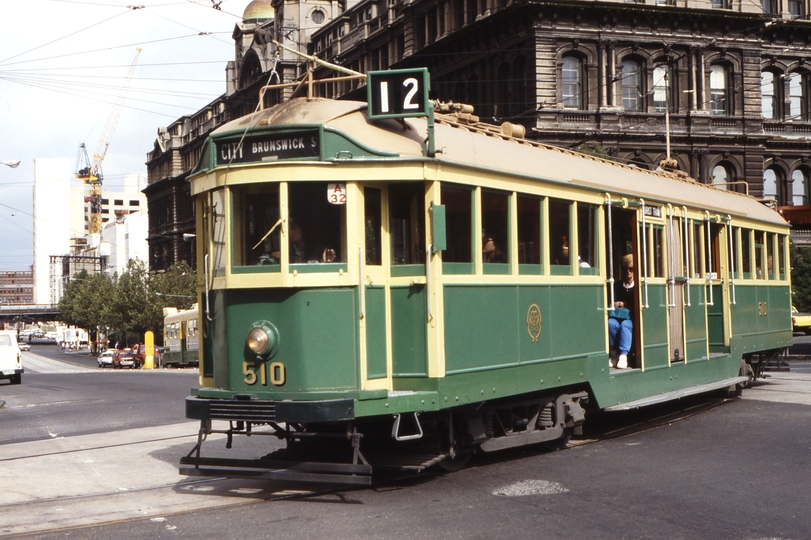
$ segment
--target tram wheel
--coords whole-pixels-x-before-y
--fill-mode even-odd
[[[463,454],[457,454],[454,458],[448,457],[438,462],[437,467],[448,472],[454,472],[463,468],[469,461],[472,455],[471,453],[467,453]]]
[[[563,434],[560,438],[542,443],[545,448],[549,451],[553,452],[559,450],[565,449],[572,436],[571,430],[565,429]]]

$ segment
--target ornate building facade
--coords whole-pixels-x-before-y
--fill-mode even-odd
[[[472,104],[482,121],[519,123],[527,127],[527,138],[598,154],[643,168],[674,166],[700,182],[750,193],[785,208],[808,205],[811,180],[811,34],[807,0],[653,0],[638,1],[428,0],[367,0],[339,2],[323,0],[253,0],[234,32],[236,59],[228,65],[227,93],[192,117],[180,119],[161,134],[148,158],[150,213],[160,194],[172,194],[180,205],[186,175],[195,164],[205,136],[218,125],[255,109],[263,84],[296,82],[306,75],[307,63],[290,48],[362,72],[391,68],[428,67],[434,98]],[[167,216],[166,226],[150,229],[151,264],[164,264],[171,258],[151,254],[187,230]],[[359,81],[338,81],[318,87],[319,96],[366,99]],[[296,91],[292,85],[264,94],[265,106],[290,97]],[[326,68],[317,68],[316,79],[336,76]],[[191,233],[194,219],[185,222]]]

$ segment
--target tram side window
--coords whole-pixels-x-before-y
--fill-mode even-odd
[[[507,263],[509,259],[509,197],[508,193],[482,191],[482,246],[484,263]]]
[[[218,189],[211,192],[208,210],[206,212],[206,229],[212,232],[213,258],[212,264],[215,276],[223,276],[226,263],[225,256],[226,239],[225,234],[226,227],[225,226],[226,213],[225,202],[225,189]]]
[[[766,246],[766,235],[761,231],[755,231],[755,254],[756,276],[757,279],[766,279],[766,272],[764,272],[764,267],[765,255],[767,251]]]
[[[338,204],[330,203],[327,182],[314,182],[312,183],[290,183],[289,188],[289,220],[288,228],[290,264],[346,262],[346,205],[335,199]]]
[[[703,266],[701,258],[702,230],[700,223],[693,222],[693,237],[689,249],[691,250],[690,259],[692,276],[696,278],[700,278],[704,275],[703,270]]]
[[[663,226],[646,224],[646,230],[641,231],[643,234],[642,239],[646,242],[648,259],[645,262],[645,268],[647,277],[665,277],[664,264],[664,248],[663,235],[665,230]]]
[[[424,185],[420,183],[409,183],[405,184],[393,184],[389,186],[389,208],[393,265],[424,264],[425,237],[424,222]]]
[[[446,209],[446,228],[447,248],[443,253],[443,262],[472,263],[471,245],[472,241],[472,191],[468,189],[453,187],[443,184],[441,188],[441,200]]]
[[[518,196],[518,258],[519,264],[541,265],[541,199],[524,196]]]
[[[597,207],[593,205],[578,203],[577,209],[578,221],[578,260],[581,274],[587,274],[596,273],[597,236],[596,231]]]
[[[381,259],[381,189],[365,187],[364,190],[364,204],[365,256],[366,264],[373,265],[378,265],[382,264]]]
[[[752,230],[743,228],[741,230],[741,240],[740,249],[742,260],[742,269],[744,279],[748,279],[752,278],[751,251],[751,236]]]
[[[778,259],[778,264],[779,280],[787,280],[787,269],[785,255],[786,239],[785,235],[778,235],[778,251],[777,255]]]
[[[721,234],[721,229],[720,225],[713,223],[705,222],[705,226],[710,226],[710,240],[708,245],[705,231],[704,242],[705,240],[704,252],[707,274],[714,280],[719,278],[720,274],[720,261],[719,256],[720,252],[719,245],[719,238]]]
[[[233,189],[234,243],[234,266],[265,265],[278,264],[280,255],[280,233],[279,188],[278,184],[259,184],[237,187]]]
[[[773,253],[776,248],[778,244],[777,235],[775,234],[768,234],[769,242],[769,249],[767,252],[767,265],[768,279],[773,280],[777,279],[777,271],[778,271],[775,267],[775,258]]]
[[[554,199],[549,199],[549,224],[550,234],[551,264],[557,266],[571,266],[571,256],[569,243],[571,206],[570,202]]]

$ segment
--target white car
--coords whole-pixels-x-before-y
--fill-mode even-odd
[[[98,363],[98,367],[103,368],[110,366],[113,367],[113,362],[114,350],[108,350],[103,352],[99,355],[97,359]]]
[[[21,362],[21,353],[17,341],[16,332],[8,331],[0,331],[0,379],[9,379],[12,384],[21,384],[21,376],[24,371]]]
[[[18,342],[18,346],[21,351],[30,351],[30,347],[29,343],[23,341],[19,341],[21,342]]]

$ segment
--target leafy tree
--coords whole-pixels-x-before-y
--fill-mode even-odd
[[[611,160],[612,158],[610,152],[603,146],[598,143],[583,143],[576,147],[575,150],[583,154],[588,155],[607,160]]]
[[[790,252],[792,291],[792,301],[794,306],[801,312],[807,312],[811,310],[811,248],[798,248],[792,242]]]
[[[144,262],[134,259],[129,261],[123,273],[119,276],[110,277],[102,274],[89,274],[85,271],[78,272],[66,287],[59,305],[64,323],[88,329],[92,334],[97,327],[108,331],[111,344],[117,341],[123,346],[142,341],[145,332],[150,329],[155,333],[156,341],[161,343],[163,332],[163,308],[171,306],[187,310],[196,300],[196,274],[186,263],[176,264],[163,273],[150,274]]]

